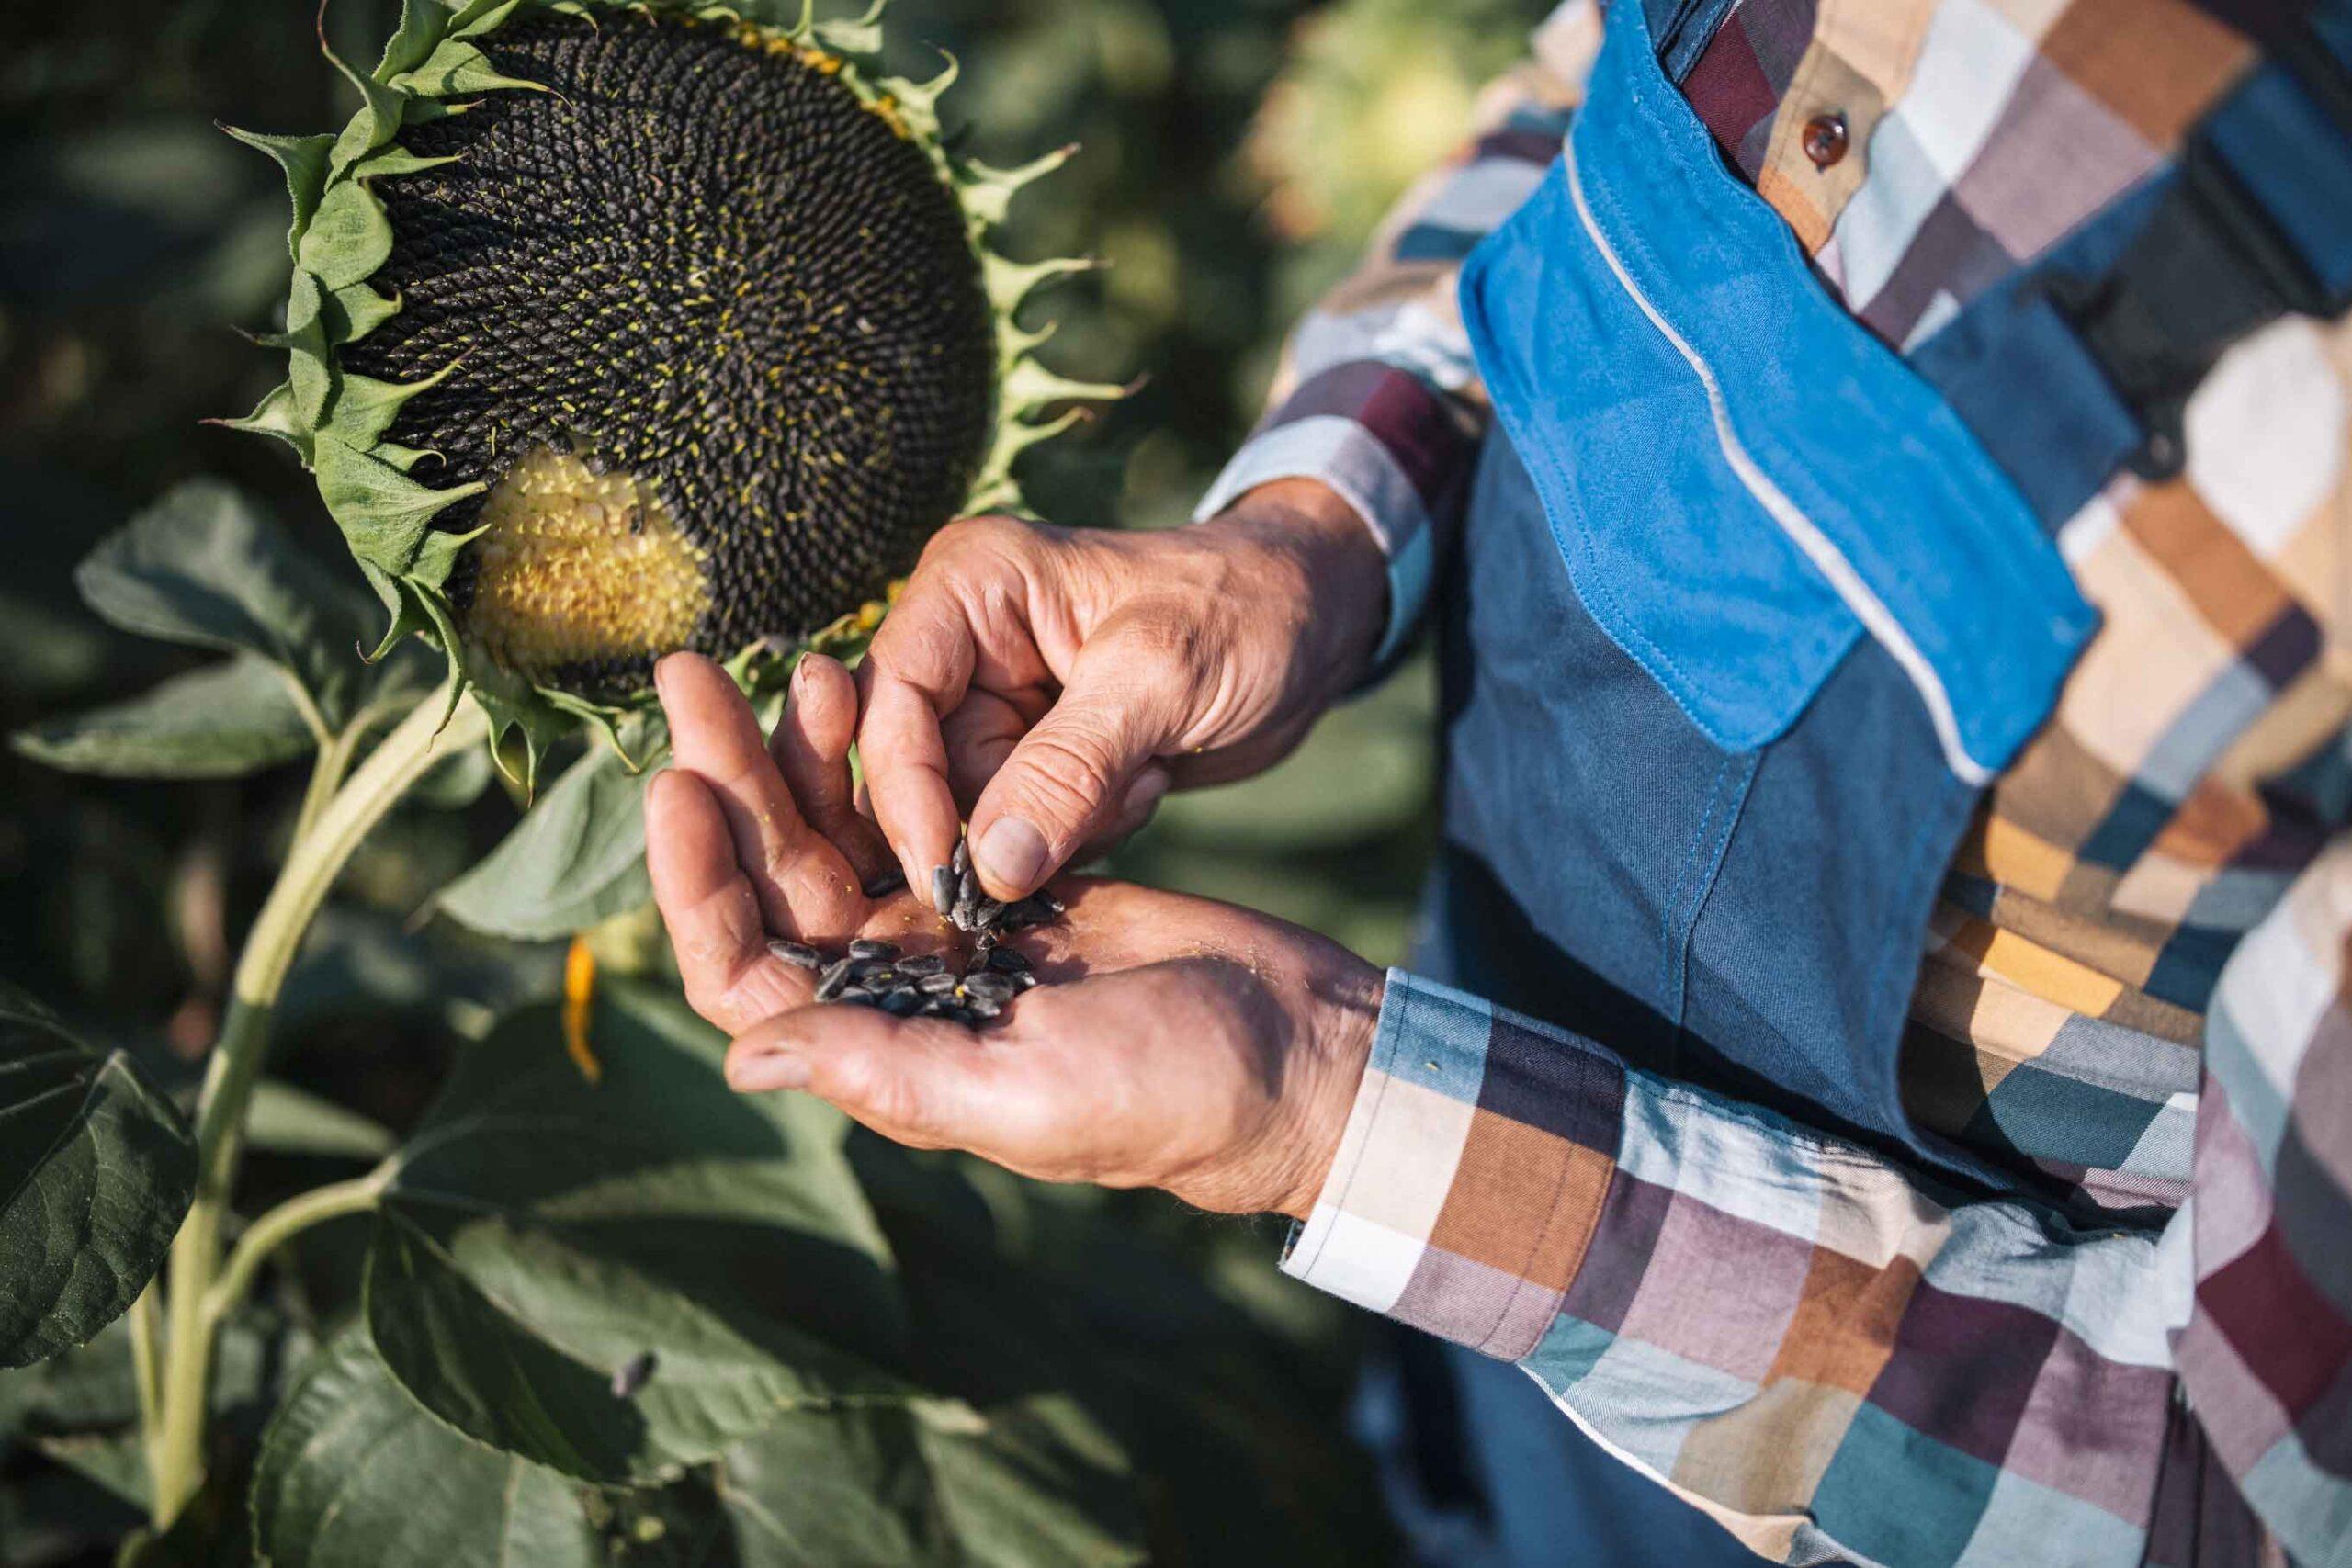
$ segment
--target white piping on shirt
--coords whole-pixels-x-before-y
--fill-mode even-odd
[[[1996,772],[1972,758],[1959,736],[1955,713],[1942,681],[1897,619],[1824,533],[1758,466],[1732,426],[1718,380],[1705,361],[1652,304],[1601,231],[1587,202],[1581,180],[1574,136],[1566,141],[1565,162],[1571,199],[1584,230],[1616,279],[1657,330],[1669,342],[1699,378],[1705,390],[1720,450],[1742,485],[1830,583],[1853,614],[1905,673],[1924,703],[1949,768],[1962,782],[1977,788],[1989,784]]]

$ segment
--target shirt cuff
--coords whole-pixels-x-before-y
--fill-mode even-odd
[[[1553,1322],[1583,1261],[1617,1167],[1625,1101],[1625,1068],[1607,1051],[1446,987],[1392,969],[1373,1048],[1334,1165],[1283,1261],[1284,1271],[1351,1302],[1489,1355],[1517,1361],[1532,1352]]]
[[[1434,558],[1443,536],[1454,527],[1479,439],[1453,403],[1418,376],[1378,361],[1363,360],[1335,366],[1307,379],[1282,401],[1223,469],[1193,512],[1195,522],[1215,516],[1250,489],[1281,479],[1310,479],[1324,483],[1348,502],[1370,528],[1386,558],[1390,592],[1388,619],[1374,665],[1385,671],[1408,643],[1427,604]]]

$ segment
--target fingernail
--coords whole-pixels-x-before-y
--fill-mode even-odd
[[[1148,811],[1169,791],[1171,781],[1168,773],[1157,765],[1141,772],[1129,785],[1123,800],[1121,812],[1123,816],[1139,815]]]
[[[1027,889],[1043,877],[1048,850],[1041,832],[1032,824],[1023,818],[1007,817],[991,825],[973,852],[980,868],[1001,887]]]
[[[803,1058],[789,1052],[778,1051],[729,1061],[727,1074],[730,1087],[738,1092],[752,1093],[807,1089],[812,1075],[809,1064]]]

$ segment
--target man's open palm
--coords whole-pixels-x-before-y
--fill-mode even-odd
[[[966,1148],[1023,1173],[1049,1179],[1165,1187],[1205,1209],[1303,1213],[1332,1156],[1378,1011],[1379,973],[1315,934],[1234,907],[1122,884],[1077,878],[1059,885],[1066,919],[1009,937],[1046,980],[987,1029],[813,1002],[814,976],[767,953],[778,936],[836,949],[856,935],[887,939],[911,952],[956,950],[962,935],[905,890],[871,899],[861,890],[888,857],[854,804],[847,755],[856,698],[848,672],[829,659],[804,660],[773,742],[762,737],[749,705],[719,667],[693,655],[672,656],[657,671],[676,760],[648,789],[648,862],[691,1003],[737,1039],[727,1062],[730,1082],[744,1091],[805,1088],[888,1136],[916,1146]]]

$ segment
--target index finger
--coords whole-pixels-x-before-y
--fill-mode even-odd
[[[918,897],[930,903],[933,871],[948,863],[961,834],[962,818],[952,794],[941,720],[965,698],[977,657],[971,630],[952,593],[925,590],[919,576],[885,621],[857,673],[864,695],[857,743],[873,813]]]

